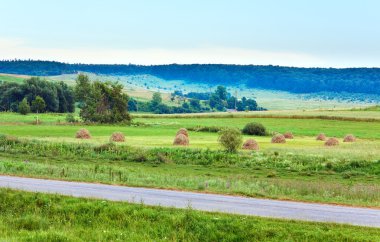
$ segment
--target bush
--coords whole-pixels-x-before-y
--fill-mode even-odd
[[[78,121],[72,113],[68,113],[70,114],[67,114],[65,120],[66,118],[66,122],[70,123],[74,123],[78,122]]]
[[[228,128],[219,132],[219,136],[218,140],[220,144],[224,147],[226,151],[231,152],[235,152],[241,147],[243,140],[242,141],[242,136],[240,130],[233,128]]]
[[[110,142],[125,142],[125,135],[123,133],[119,132],[115,132],[111,135],[110,140]]]
[[[286,143],[286,137],[285,139],[284,135],[280,134],[276,134],[272,137],[271,142],[272,143]]]
[[[254,122],[246,124],[246,126],[242,129],[243,134],[250,135],[265,136],[266,134],[266,129],[262,124]]]
[[[77,131],[76,136],[77,139],[91,139],[91,137],[90,132],[86,129],[79,129],[81,130]]]
[[[173,142],[173,145],[186,146],[190,145],[189,144],[189,139],[185,134],[179,133],[175,138]]]
[[[335,146],[339,145],[339,140],[335,138],[330,138],[325,142],[325,146]]]
[[[354,135],[350,134],[349,134],[345,136],[343,142],[355,142],[356,141],[356,137]]]
[[[18,108],[18,112],[23,115],[25,115],[29,113],[30,113],[31,109],[29,104],[26,98],[25,98],[19,103]]]
[[[324,133],[320,133],[316,138],[316,140],[322,141],[326,141],[327,138],[325,134]]]
[[[243,149],[252,150],[259,150],[259,146],[257,142],[256,141],[252,139],[250,139],[246,140],[243,144],[243,148],[242,146]]]
[[[189,131],[185,128],[180,128],[177,133],[176,136],[179,136],[177,135],[182,134],[186,136],[187,137],[189,137],[188,132]]]
[[[294,139],[294,137],[292,133],[293,132],[287,132],[283,134],[286,139]]]
[[[225,129],[225,127],[211,126],[198,126],[194,127],[188,128],[188,130],[198,132],[204,132],[217,133],[224,129]]]

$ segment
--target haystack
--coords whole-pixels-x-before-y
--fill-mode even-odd
[[[180,128],[177,133],[176,136],[180,134],[182,134],[186,136],[187,137],[189,137],[188,132],[189,131],[185,128]]]
[[[86,129],[79,129],[81,130],[77,131],[76,136],[77,139],[91,139],[91,137],[90,132]]]
[[[110,142],[125,142],[125,135],[123,133],[119,132],[115,132],[111,135],[110,140]]]
[[[356,137],[354,135],[350,134],[349,134],[345,136],[343,142],[355,142],[356,141]]]
[[[241,148],[248,150],[257,150],[255,151],[259,150],[259,146],[257,142],[256,141],[252,139],[250,139],[246,140],[243,144],[243,147]]]
[[[339,140],[336,138],[330,138],[325,142],[325,146],[335,146],[339,145]]]
[[[273,136],[271,142],[272,143],[286,143],[286,137],[285,139],[284,135],[280,134],[277,134]]]
[[[183,134],[181,133],[177,135],[176,136],[174,140],[173,145],[184,146],[188,146],[189,144],[189,138]]]
[[[320,133],[316,138],[316,140],[321,141],[326,141],[327,138],[325,134],[324,133]]]
[[[293,132],[287,132],[282,135],[287,139],[294,139],[294,137],[292,133]]]

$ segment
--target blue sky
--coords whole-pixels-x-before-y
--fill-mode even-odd
[[[1,13],[0,18],[0,59],[29,58],[70,62],[107,63],[165,64],[172,63],[219,63],[242,64],[268,64],[290,66],[299,66],[348,67],[355,66],[380,67],[380,1],[370,0],[316,0],[312,1],[290,0],[260,0],[141,0],[137,1],[123,0],[92,1],[82,0],[49,1],[45,0],[0,0]]]

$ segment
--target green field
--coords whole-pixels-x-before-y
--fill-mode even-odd
[[[36,194],[0,189],[0,241],[94,241],[376,241],[380,239],[380,230],[375,229],[342,225],[289,221],[213,213],[197,212],[190,209],[182,210],[97,200],[73,198],[63,196]]]
[[[232,194],[260,197],[365,206],[380,207],[379,165],[380,147],[380,121],[334,120],[317,118],[321,111],[310,119],[286,117],[287,118],[229,117],[217,118],[213,115],[198,117],[186,116],[177,117],[145,116],[136,117],[131,126],[109,125],[72,125],[64,123],[65,115],[42,114],[38,116],[42,121],[42,125],[31,125],[35,115],[22,115],[10,113],[0,114],[0,133],[18,137],[24,145],[12,145],[0,152],[0,173],[7,174],[96,182],[134,186],[141,186]],[[180,127],[209,126],[225,126],[241,128],[247,123],[253,121],[263,123],[268,130],[281,132],[292,131],[296,139],[288,140],[286,144],[270,144],[271,136],[253,137],[259,143],[261,150],[256,152],[239,151],[239,154],[228,154],[222,151],[217,141],[218,133],[189,131],[190,143],[189,148],[173,148],[172,143],[176,132]],[[325,147],[323,143],[314,139],[319,132],[342,139],[345,134],[352,133],[360,139],[354,143],[342,143],[337,147]],[[126,143],[116,145],[116,150],[97,152],[98,149],[108,143],[110,135],[115,131],[123,132],[126,136]],[[332,117],[342,115],[351,118],[360,113],[369,118],[376,118],[378,114],[374,111],[329,111]],[[75,140],[75,132],[81,128],[86,128],[91,132],[92,140]],[[86,149],[86,154],[68,154],[71,146]],[[245,140],[251,136],[244,136]]]
[[[5,74],[1,74],[0,72],[0,81],[7,82],[12,82],[21,83],[28,77],[26,76],[19,75]]]

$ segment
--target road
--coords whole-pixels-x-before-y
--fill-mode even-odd
[[[126,201],[134,203],[143,203],[149,205],[158,205],[166,207],[186,208],[190,207],[197,210],[267,217],[322,222],[330,222],[373,227],[380,227],[380,209],[358,208],[352,207],[296,202],[250,198],[235,196],[231,196],[189,192],[142,188],[109,185],[75,182],[71,182],[7,176],[0,176],[0,187],[5,187],[19,190],[67,195],[78,197],[82,197],[103,199],[115,201]]]

